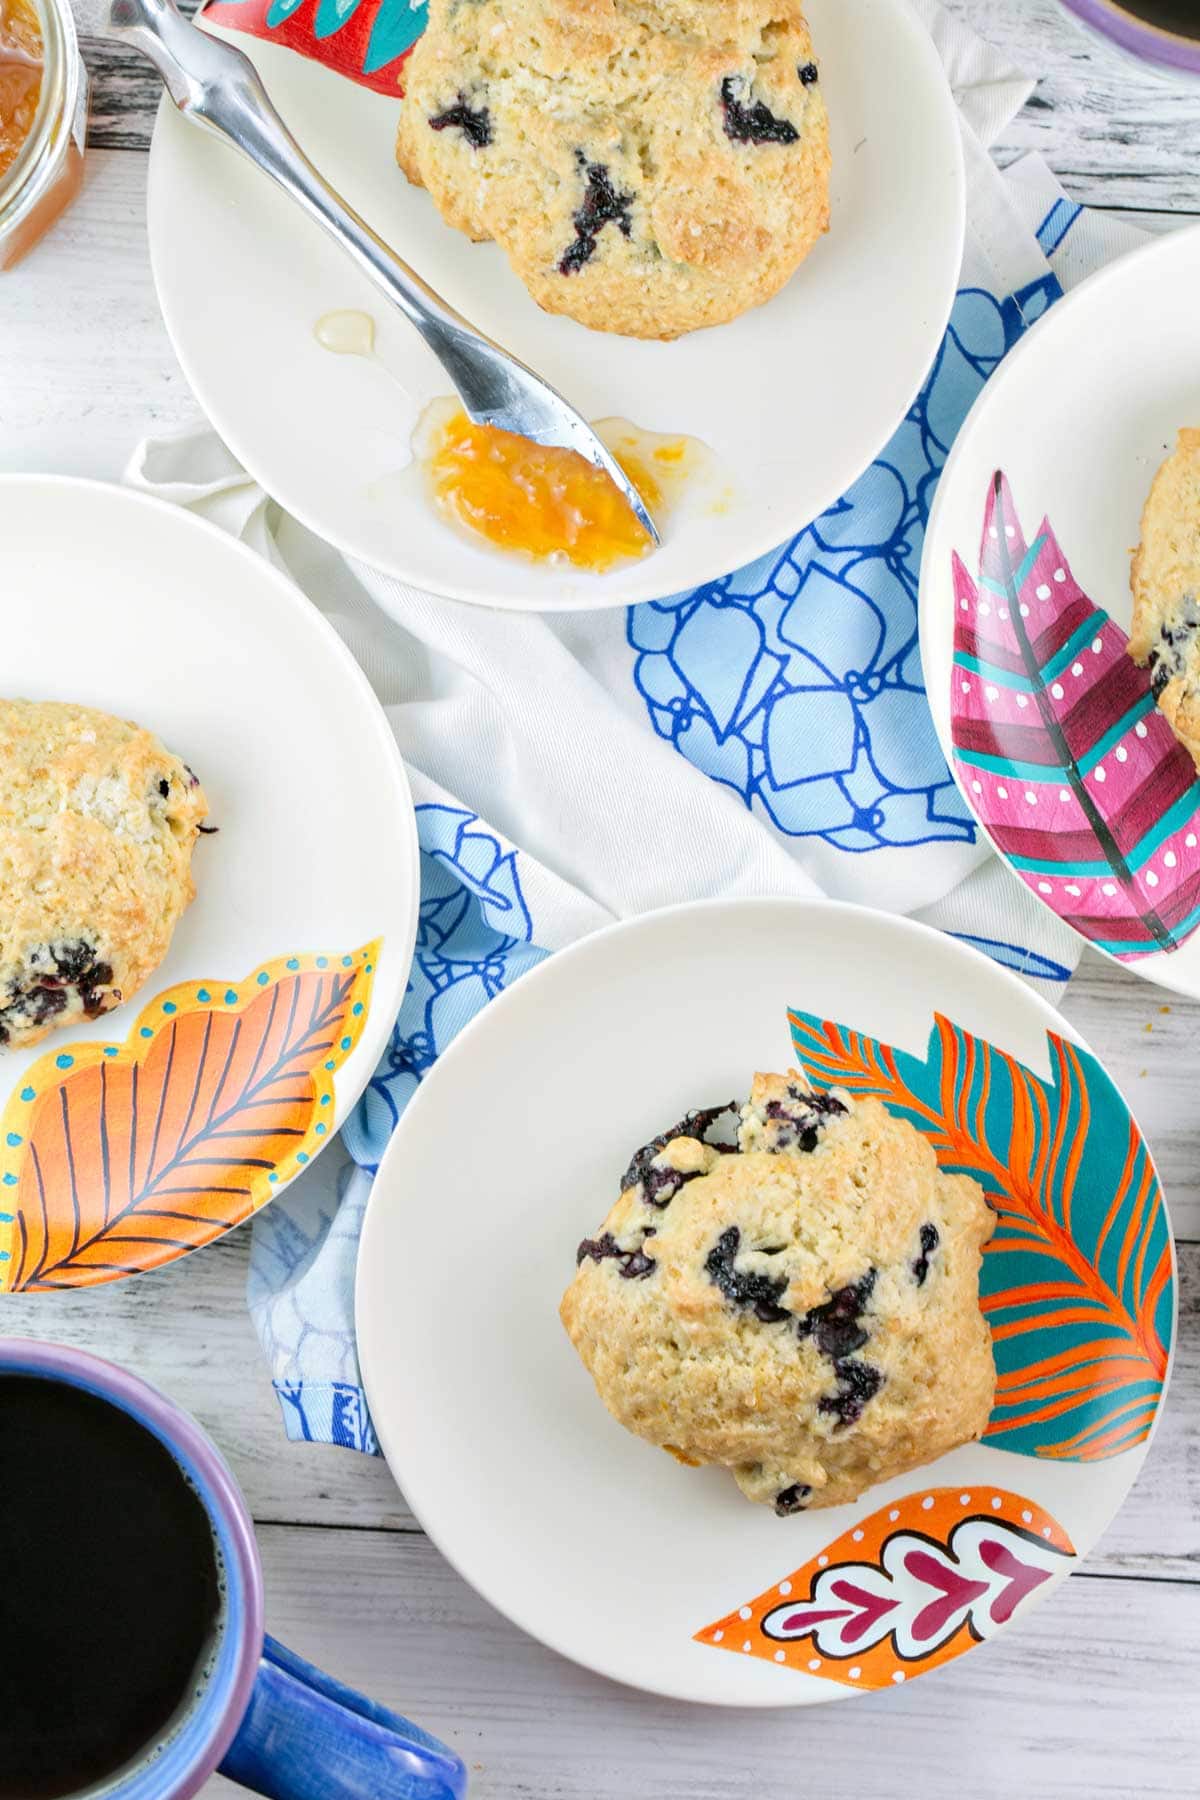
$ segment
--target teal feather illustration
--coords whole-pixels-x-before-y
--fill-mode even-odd
[[[943,1168],[978,1180],[997,1215],[996,1231],[984,1254],[980,1301],[992,1329],[999,1385],[986,1439],[1004,1449],[1054,1460],[1098,1460],[1143,1443],[1161,1406],[1174,1320],[1173,1256],[1165,1207],[1150,1154],[1120,1094],[1102,1067],[1084,1049],[1050,1034],[1052,1077],[1045,1081],[996,1047],[943,1017],[936,1017],[924,1060],[814,1015],[793,1010],[788,1017],[796,1054],[815,1084],[874,1096],[928,1137]]]

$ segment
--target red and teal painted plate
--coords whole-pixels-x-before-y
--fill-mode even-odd
[[[490,1602],[563,1654],[617,1679],[678,1698],[735,1705],[808,1705],[913,1680],[1020,1624],[1105,1531],[1139,1471],[1162,1407],[1176,1314],[1170,1225],[1151,1156],[1113,1081],[1063,1020],[1020,980],[961,943],[904,920],[825,902],[737,901],[686,906],[618,926],[548,960],[487,1009],[443,1055],[406,1112],[379,1173],[366,1223],[357,1299],[360,1348],[373,1417],[390,1464],[424,1527]],[[556,1316],[578,1244],[610,1207],[630,1151],[696,1106],[747,1091],[752,1072],[800,1065],[815,1083],[875,1095],[928,1138],[943,1166],[977,1178],[998,1214],[980,1285],[1000,1379],[985,1439],[869,1491],[855,1505],[781,1518],[748,1503],[723,1471],[686,1468],[622,1430],[603,1409]],[[447,1142],[454,1142],[455,1239],[470,1255],[419,1255],[431,1192],[445,1185]],[[487,1470],[487,1507],[463,1468]]]

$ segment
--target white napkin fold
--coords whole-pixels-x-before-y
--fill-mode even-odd
[[[353,1279],[359,1230],[374,1168],[409,1096],[440,1050],[482,1005],[545,955],[607,922],[684,898],[737,894],[829,894],[919,916],[976,944],[1056,998],[1077,963],[1079,944],[988,851],[948,776],[924,696],[916,637],[917,575],[929,502],[954,436],[976,395],[1015,341],[1067,288],[1138,240],[1138,233],[1071,204],[1041,161],[1029,157],[1001,177],[986,151],[1027,97],[1033,84],[933,0],[914,0],[943,58],[962,114],[970,213],[962,284],[948,335],[926,388],[896,439],[837,507],[773,556],[710,587],[649,606],[558,619],[487,611],[432,597],[341,556],[277,509],[210,431],[142,443],[126,472],[129,483],[205,514],[287,571],[348,642],[386,708],[411,775],[422,847],[422,917],[412,983],[386,1058],[343,1136],[354,1162],[336,1203],[318,1177],[299,1181],[255,1221],[249,1299],[291,1437],[374,1449],[353,1343]]]

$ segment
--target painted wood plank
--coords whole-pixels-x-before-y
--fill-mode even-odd
[[[1165,992],[1089,950],[1068,990],[1061,1009],[1107,1067],[1124,1094],[1154,1154],[1178,1239],[1200,1240],[1200,1111],[1195,1100],[1197,1055],[1200,1044],[1200,1003]]]
[[[84,193],[58,226],[22,264],[0,278],[0,470],[39,470],[117,478],[135,444],[144,434],[166,432],[200,420],[203,416],[179,368],[159,313],[150,271],[145,220],[146,157],[94,150],[88,157]]]
[[[1200,1715],[1191,1694],[1200,1651],[1200,1605],[1196,1586],[1074,1577],[1010,1636],[898,1691],[804,1712],[728,1712],[684,1706],[628,1691],[562,1661],[507,1623],[475,1596],[423,1538],[272,1528],[260,1533],[267,1576],[269,1628],[292,1647],[412,1717],[453,1745],[472,1770],[471,1800],[624,1800],[633,1794],[663,1800],[789,1800],[812,1794],[920,1795],[935,1799],[1108,1800],[1193,1795],[1200,1761]],[[653,1581],[653,1546],[646,1546],[643,1570],[622,1555],[623,1579]],[[204,1789],[206,1800],[232,1800],[238,1790],[217,1778]],[[606,1559],[598,1545],[596,1605],[603,1605]]]
[[[1084,34],[1056,0],[944,0],[950,9],[1009,55],[1013,63],[1040,80],[1033,100],[1003,136],[998,147],[1002,161],[1031,150],[1043,155],[1075,198],[1089,205],[1200,212],[1200,171],[1195,148],[1200,138],[1200,86],[1173,81],[1151,72]]]

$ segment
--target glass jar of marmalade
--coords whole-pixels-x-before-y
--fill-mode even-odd
[[[82,180],[87,108],[87,78],[79,53],[69,0],[0,0],[0,272],[14,266],[40,239],[78,192]]]

